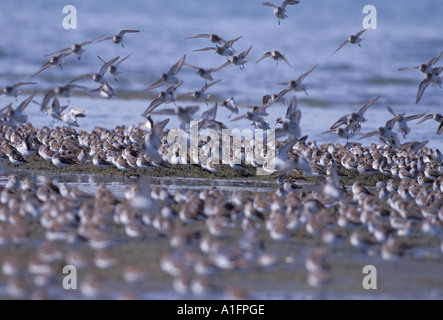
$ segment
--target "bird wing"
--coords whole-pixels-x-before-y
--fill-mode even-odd
[[[344,46],[348,43],[349,43],[349,40],[348,39],[344,41],[333,53],[334,54],[337,52]]]
[[[121,37],[125,35],[127,33],[136,33],[141,31],[139,30],[121,30],[118,35]]]
[[[270,57],[271,56],[271,52],[266,52],[260,59],[255,62],[258,63],[262,60],[267,57]]]
[[[347,125],[348,123],[348,116],[350,115],[345,115],[343,116],[336,121],[330,128],[333,131],[342,125]]]
[[[281,159],[285,161],[288,157],[289,151],[292,150],[293,147],[297,141],[297,139],[293,139],[289,141],[284,145],[280,148],[278,156]]]
[[[436,135],[441,135],[443,132],[443,122],[440,122],[440,124],[438,128],[436,133],[438,134]]]
[[[213,72],[220,71],[222,69],[226,67],[231,64],[231,61],[228,61],[226,62],[220,66],[216,68],[209,69],[206,71]]]
[[[41,104],[41,111],[46,110],[46,106],[47,106],[51,98],[55,96],[55,94],[53,90],[51,90],[47,92],[44,97]]]
[[[422,97],[426,88],[428,87],[431,82],[431,81],[425,79],[420,83],[417,94],[416,103],[418,103]]]
[[[221,79],[217,80],[208,84],[207,84],[201,88],[201,92],[204,92],[210,87],[221,81]]]
[[[169,108],[165,109],[152,112],[151,113],[151,114],[156,115],[175,115],[176,113],[175,114],[175,109]]]
[[[112,36],[108,36],[110,37],[106,37],[97,41],[97,43],[108,40],[110,40],[114,37]]]
[[[218,103],[215,103],[213,107],[212,107],[206,111],[202,113],[202,118],[205,120],[215,120],[217,112],[218,107]]]
[[[317,64],[315,65],[310,69],[300,76],[297,80],[297,81],[302,82],[315,68],[319,65]]]
[[[443,54],[443,51],[442,51],[439,53],[433,58],[429,61],[427,65],[430,66],[431,66],[438,62],[438,61]]]
[[[282,54],[283,59],[288,65],[289,66],[291,67],[291,65],[284,54]]]
[[[387,106],[387,109],[389,113],[391,113],[395,118],[397,115],[390,106]]]
[[[285,117],[288,119],[292,116],[297,109],[297,99],[295,95],[294,94],[288,106]]]
[[[128,55],[124,58],[122,59],[118,62],[117,62],[115,66],[117,67],[128,58],[132,55],[130,54]]]
[[[217,48],[215,47],[205,47],[207,48],[197,49],[193,50],[193,52],[202,51],[217,50]]]
[[[38,71],[34,73],[31,77],[33,77],[37,75],[46,69],[50,67],[50,63],[48,62],[46,62]]]
[[[428,112],[425,112],[421,114],[412,115],[405,118],[407,122],[408,121],[419,119],[423,117],[424,117],[424,115]]]
[[[19,112],[23,112],[24,110],[29,104],[32,100],[36,93],[35,91],[34,93],[33,93],[17,107],[15,110]]]
[[[354,36],[359,37],[365,32],[366,32],[367,29],[364,29],[360,31]]]
[[[152,85],[145,89],[144,90],[144,91],[148,91],[161,86],[166,82],[162,80],[164,79],[160,79],[156,81],[152,84]]]
[[[275,9],[276,5],[271,2],[262,2],[262,5],[274,7]]]
[[[17,82],[19,83],[14,83],[16,84],[12,85],[13,88],[17,88],[24,85],[28,85],[37,84],[36,82]]]
[[[92,74],[84,74],[86,75],[82,75],[78,77],[77,77],[70,81],[70,83],[71,83],[81,80],[85,78],[91,77],[94,75]]]
[[[250,47],[238,55],[239,58],[244,59],[246,58],[252,48],[252,44]]]
[[[85,117],[85,110],[78,108],[70,108],[69,113],[71,117],[75,119],[77,117]]]
[[[233,44],[237,41],[243,37],[244,36],[241,36],[237,37],[226,42],[225,45],[227,47],[232,47]]]
[[[420,66],[413,66],[415,67],[403,68],[399,68],[398,71],[406,71],[416,69],[420,69]]]
[[[380,133],[377,131],[374,131],[370,132],[359,138],[362,139],[374,136]]]
[[[169,71],[170,74],[172,74],[176,75],[181,69],[184,63],[185,63],[186,55],[184,55],[177,63],[173,65]]]
[[[286,0],[282,3],[281,7],[283,10],[284,11],[287,5],[294,5],[300,3],[300,1],[296,0]]]
[[[116,57],[107,62],[104,62],[101,68],[100,69],[100,74],[103,75],[106,73],[107,68],[113,64],[113,63],[119,59],[119,56]],[[100,58],[99,59],[103,61],[99,56],[96,56]]]
[[[373,105],[380,97],[379,96],[371,100],[361,107],[359,111],[359,114],[363,115],[369,107]],[[394,116],[396,116],[395,114]]]
[[[193,114],[197,112],[198,111],[200,107],[198,106],[187,106],[185,109],[186,112],[189,113]]]
[[[202,38],[208,38],[211,36],[208,34],[199,34],[192,36],[184,38],[187,39]]]
[[[155,98],[157,99],[153,100],[146,110],[141,114],[141,116],[145,116],[149,114],[154,111],[157,107],[166,102],[165,101],[165,100],[161,98]]]
[[[428,114],[430,115],[427,115],[420,120],[420,121],[416,123],[417,125],[422,123],[423,122],[428,120],[433,119],[433,114]]]

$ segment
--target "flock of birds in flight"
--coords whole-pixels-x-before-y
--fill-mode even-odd
[[[216,34],[198,34],[185,39],[208,38],[213,45],[193,51],[207,51],[214,50],[216,54],[226,57],[227,61],[219,67],[207,69],[187,64],[185,55],[157,80],[144,91],[152,90],[167,85],[167,89],[159,93],[158,98],[154,99],[141,115],[147,118],[148,128],[152,129],[154,123],[150,115],[176,115],[181,121],[181,129],[187,128],[195,113],[199,110],[198,106],[181,107],[176,104],[177,97],[176,91],[183,83],[178,74],[184,66],[195,69],[198,75],[205,80],[205,84],[198,90],[182,94],[181,97],[191,96],[195,99],[203,100],[208,104],[207,90],[222,80],[214,80],[212,74],[232,64],[244,70],[248,55],[253,46],[238,54],[233,46],[242,36],[227,40]],[[82,90],[93,96],[97,96],[108,99],[119,96],[106,79],[106,74],[111,75],[117,81],[120,65],[130,57],[130,54],[122,59],[116,57],[107,61],[98,56],[102,64],[98,72],[78,76],[66,85],[56,87],[46,92],[41,103],[34,100],[35,92],[13,109],[12,102],[0,110],[0,123],[16,125],[28,121],[23,111],[32,101],[40,106],[41,111],[50,115],[54,121],[62,121],[71,126],[78,126],[77,118],[85,117],[85,110],[78,108],[71,108],[66,112],[67,106],[60,106],[59,97],[69,97],[74,90]],[[236,103],[233,97],[223,101],[221,106],[238,115],[240,107],[250,109],[244,114],[238,116],[231,121],[249,119],[256,128],[267,130],[271,128],[264,118],[269,115],[265,111],[276,102],[284,102],[286,93],[303,91],[308,95],[304,81],[306,77],[314,71],[317,64],[296,79],[286,82],[271,83],[287,87],[278,93],[263,96],[263,106],[246,106]],[[384,126],[375,131],[365,134],[362,138],[379,135],[381,142],[392,147],[400,147],[398,135],[393,129],[396,124],[400,133],[405,137],[411,130],[406,123],[412,120],[422,119],[417,123],[432,119],[439,123],[437,134],[443,133],[443,116],[439,114],[420,114],[407,116],[403,113],[396,113],[388,106],[388,110],[393,116]],[[109,40],[124,47],[123,40],[127,34],[140,32],[137,30],[123,30],[113,36],[96,38],[47,54],[50,58],[31,76],[33,77],[50,68],[59,68],[63,70],[62,66],[67,56],[74,55],[80,61],[85,46]],[[366,121],[363,113],[378,100],[378,96],[362,106],[359,111],[345,115],[336,121],[326,133],[335,133],[342,138],[348,139],[361,130],[361,124]],[[300,122],[301,116],[295,95],[289,104],[285,116],[278,118],[276,124],[282,125],[277,130],[277,138],[288,136],[288,140],[301,138]],[[434,67],[443,53],[443,50],[427,63],[412,67],[399,69],[401,71],[417,69],[425,74],[425,78],[419,85],[416,101],[418,103],[429,85],[442,85],[441,75],[443,67]],[[206,127],[220,129],[227,128],[223,123],[216,121],[217,103],[203,114],[203,123],[198,126],[200,130]],[[300,1],[285,0],[280,7],[270,2],[262,2],[263,5],[273,7],[273,12],[279,23],[287,17],[286,12],[287,6],[298,4]],[[0,94],[17,98],[21,86],[36,85],[36,82],[19,82],[1,89]],[[364,29],[348,37],[332,54],[334,55],[347,44],[361,46],[362,36],[368,29]],[[291,66],[285,55],[277,50],[271,50],[262,55],[255,63],[258,63],[267,58],[271,58],[277,62],[282,61]],[[100,87],[90,90],[74,83],[89,78],[98,83]],[[176,108],[158,109],[162,104],[174,103]]]

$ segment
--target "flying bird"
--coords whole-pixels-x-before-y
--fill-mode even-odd
[[[177,63],[173,65],[167,73],[163,73],[160,78],[156,81],[150,86],[143,91],[148,91],[155,88],[159,87],[165,84],[168,84],[175,85],[181,82],[177,76],[185,62],[186,56],[185,54]]]
[[[69,55],[71,54],[69,53],[60,53],[59,55],[53,56],[44,64],[42,65],[38,71],[34,73],[31,77],[33,77],[37,75],[48,68],[53,67],[60,67],[61,70],[63,70],[62,65],[63,64],[65,60],[64,58]]]
[[[96,41],[102,38],[102,36],[79,44],[76,43],[71,45],[71,46],[49,54],[46,54],[45,57],[48,56],[52,56],[56,54],[67,53],[68,55],[71,54],[75,54],[80,61],[81,57],[81,56],[85,51],[83,47]]]
[[[36,82],[19,82],[12,85],[5,86],[4,88],[0,90],[0,96],[4,94],[4,95],[14,97],[17,101],[17,99],[19,92],[18,88],[24,85],[29,85],[36,84]]]
[[[440,136],[443,132],[443,116],[440,114],[436,113],[434,114],[430,114],[424,117],[418,123],[417,121],[417,125],[425,121],[432,119],[438,123],[439,123],[436,134]]]
[[[75,78],[69,82],[72,83],[78,81],[82,79],[89,78],[91,78],[96,82],[102,83],[105,79],[105,74],[109,66],[111,66],[115,61],[119,59],[119,57],[115,57],[109,61],[104,63],[100,69],[101,70],[97,73],[85,74]]]
[[[291,66],[285,55],[281,53],[277,50],[272,50],[274,51],[267,52],[258,60],[255,62],[258,63],[268,57],[270,57],[276,61],[276,62],[278,66],[278,61],[281,60],[285,61],[290,68]]]
[[[285,13],[286,11],[286,7],[289,5],[294,5],[300,3],[300,1],[290,0],[285,0],[282,4],[281,6],[277,6],[271,2],[264,2],[262,3],[263,5],[273,7],[273,12],[275,16],[278,20],[278,24],[280,25],[280,20],[282,20],[288,17]]]
[[[404,71],[416,69],[420,70],[422,73],[429,74],[438,73],[437,75],[441,73],[443,69],[443,68],[434,68],[433,65],[435,65],[443,54],[443,51],[441,51],[427,63],[412,67],[406,68],[401,68],[397,70],[402,71]]]
[[[129,55],[124,58],[118,61],[115,65],[113,64],[107,66],[107,70],[111,76],[112,75],[114,78],[116,82],[117,80],[117,76],[123,72],[118,71],[118,66],[128,58],[131,56]],[[107,64],[100,56],[96,56],[105,64]]]
[[[281,82],[277,83],[271,82],[270,83],[278,85],[283,85],[288,87],[289,91],[296,91],[294,92],[300,91],[304,91],[306,95],[308,95],[305,84],[303,84],[303,80],[317,67],[317,64],[304,73],[298,78],[296,80],[292,80],[288,82]]]
[[[101,41],[111,40],[116,44],[121,44],[122,47],[124,47],[123,42],[124,37],[126,33],[136,33],[141,32],[138,30],[121,30],[118,34],[104,38],[96,42],[103,42]]]
[[[343,42],[334,52],[333,54],[334,54],[339,51],[342,47],[349,43],[358,45],[360,48],[361,46],[360,42],[364,40],[364,39],[359,37],[368,29],[363,29],[356,34],[354,35],[350,35],[348,39]]]

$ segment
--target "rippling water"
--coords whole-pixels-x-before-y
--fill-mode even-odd
[[[86,51],[79,62],[72,56],[68,57],[63,71],[52,69],[44,71],[34,79],[42,90],[67,83],[76,76],[97,71],[101,64],[95,55],[108,59],[118,55],[122,57],[131,54],[130,58],[121,65],[123,73],[118,82],[110,81],[119,92],[139,93],[187,53],[187,63],[209,69],[221,65],[226,59],[212,53],[191,51],[211,45],[207,39],[186,40],[185,37],[199,33],[216,33],[228,39],[244,35],[234,46],[240,52],[253,45],[245,72],[233,66],[214,74],[215,78],[224,80],[209,89],[209,93],[221,100],[234,95],[237,102],[250,105],[260,105],[262,95],[277,92],[283,88],[266,82],[280,82],[294,79],[318,62],[320,66],[307,78],[309,96],[299,94],[303,133],[309,135],[310,140],[323,141],[337,141],[335,135],[320,135],[341,115],[357,110],[368,100],[380,94],[381,100],[367,112],[368,122],[364,124],[363,131],[373,130],[383,125],[389,116],[385,108],[389,104],[398,113],[440,112],[442,92],[438,87],[429,87],[419,105],[414,104],[418,85],[423,78],[419,71],[398,72],[397,68],[412,66],[426,62],[443,49],[443,40],[441,36],[443,7],[440,0],[408,1],[368,1],[343,0],[338,3],[324,0],[305,1],[287,8],[289,18],[278,24],[270,8],[251,0],[241,1],[230,0],[222,1],[133,1],[129,2],[109,1],[70,1],[77,9],[77,30],[66,30],[62,28],[64,2],[47,0],[38,2],[3,0],[0,27],[3,32],[0,48],[0,73],[1,85],[27,80],[45,61],[43,55],[101,35],[112,35],[123,29],[140,29],[140,33],[127,35],[124,48],[107,41],[85,47]],[[153,99],[143,95],[138,99],[103,100],[86,97],[70,98],[70,106],[87,109],[87,118],[80,120],[81,129],[90,130],[96,125],[112,128],[120,124],[136,124],[143,120],[140,115]],[[365,33],[362,48],[348,45],[332,57],[331,53],[348,35],[362,29],[363,7],[370,4],[377,8],[378,28]],[[422,126],[411,125],[413,130],[407,141],[428,139],[430,147],[443,148],[441,138],[435,135],[437,124],[431,121]],[[196,90],[205,84],[192,69],[184,68],[180,74],[184,82],[178,94]],[[270,59],[255,63],[264,53],[276,48],[284,53],[292,65],[292,69],[283,63],[277,65]],[[28,109],[30,120],[36,126],[48,125],[49,119],[38,112],[38,106],[32,104]],[[286,109],[280,104],[270,108],[270,123]],[[219,110],[219,118],[228,122],[226,110]],[[79,83],[92,88],[97,87],[90,79]],[[228,125],[247,126],[247,121]],[[1,97],[1,103],[7,104],[10,98]],[[206,106],[200,103],[202,113]],[[156,95],[160,88],[152,91]]]

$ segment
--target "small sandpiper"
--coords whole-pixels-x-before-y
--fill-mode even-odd
[[[121,44],[122,47],[124,47],[123,42],[124,37],[126,33],[137,33],[141,31],[137,30],[121,30],[118,34],[101,39],[98,41],[96,42],[103,42],[101,41],[111,40],[116,44]]]
[[[357,44],[360,48],[361,46],[360,42],[364,40],[364,39],[359,37],[368,29],[363,29],[354,35],[350,35],[348,39],[343,42],[334,52],[333,54],[334,54],[339,51],[342,47],[349,43],[353,44]]]
[[[274,8],[273,10],[274,16],[278,19],[278,23],[280,26],[280,20],[282,20],[288,17],[285,13],[286,11],[286,7],[289,5],[294,5],[300,3],[300,1],[294,0],[284,0],[281,6],[277,6],[271,2],[263,2],[262,4],[266,6],[269,6]]]

